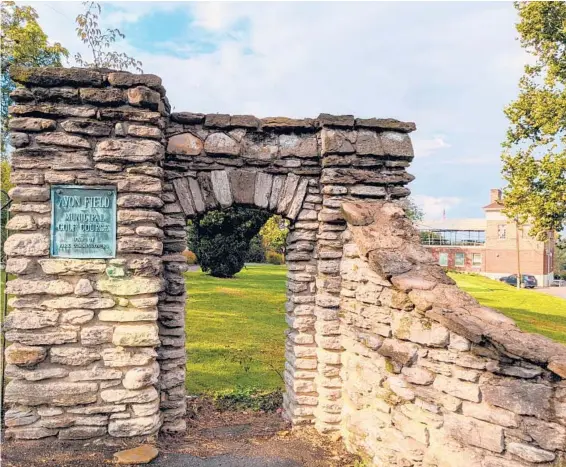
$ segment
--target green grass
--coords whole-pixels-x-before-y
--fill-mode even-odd
[[[186,319],[188,364],[187,369],[187,389],[190,394],[205,394],[212,395],[254,392],[267,393],[283,387],[283,382],[277,372],[282,373],[284,366],[284,332],[287,327],[285,320],[285,297],[286,266],[260,265],[248,265],[232,279],[218,279],[199,272],[186,272],[186,284],[188,295]]]
[[[541,293],[534,290],[517,289],[498,281],[493,280],[477,275],[450,273],[451,277],[456,281],[459,287],[477,299],[481,304],[498,310],[507,316],[513,318],[521,330],[541,334],[560,342],[566,343],[566,300]]]

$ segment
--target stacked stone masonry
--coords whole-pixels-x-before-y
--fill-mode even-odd
[[[512,320],[493,310],[479,305],[474,299],[457,288],[420,242],[419,235],[398,205],[383,201],[370,203],[343,203],[342,209],[348,225],[344,238],[343,259],[340,266],[342,278],[340,332],[343,347],[341,376],[343,383],[342,434],[349,449],[363,454],[373,466],[421,466],[519,467],[539,465],[564,465],[566,444],[566,347],[540,335],[521,332]]]
[[[322,114],[316,119],[258,118],[242,115],[172,113],[159,77],[98,69],[48,69],[12,69],[13,79],[21,85],[13,92],[10,123],[13,175],[11,235],[6,243],[7,271],[17,277],[8,284],[11,310],[6,321],[7,401],[6,434],[21,439],[52,437],[63,439],[144,436],[158,432],[177,433],[185,431],[185,258],[187,220],[207,211],[237,205],[254,207],[285,216],[291,223],[287,244],[287,280],[284,416],[294,424],[313,424],[321,433],[341,432],[348,447],[375,465],[482,466],[560,465],[566,442],[566,348],[538,336],[521,333],[509,319],[480,305],[457,288],[419,245],[418,237],[400,207],[410,192],[406,185],[414,178],[405,171],[414,156],[409,135],[415,124],[389,119],[368,119]],[[49,257],[50,186],[63,184],[117,187],[117,257],[105,260],[62,259]]]

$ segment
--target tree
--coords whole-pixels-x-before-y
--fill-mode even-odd
[[[124,39],[125,35],[118,29],[109,29],[101,30],[99,26],[99,18],[102,10],[99,3],[91,1],[87,1],[82,3],[86,7],[86,12],[77,16],[76,21],[77,25],[76,32],[80,40],[87,45],[92,54],[92,61],[88,61],[79,53],[75,54],[75,61],[80,65],[84,67],[95,67],[108,68],[120,70],[125,70],[132,68],[142,73],[142,63],[126,54],[108,50],[118,39]]]
[[[417,205],[413,199],[409,197],[401,201],[402,206],[404,209],[407,217],[414,222],[418,222],[423,220],[424,216],[424,212],[421,207]]]
[[[288,226],[288,222],[279,215],[272,215],[267,221],[260,230],[261,241],[265,250],[271,250],[281,254],[283,254],[285,249],[287,235],[289,231]]]
[[[509,218],[514,219],[519,227],[530,223],[529,235],[542,240],[547,239],[548,231],[561,231],[566,221],[566,2],[515,2],[519,18],[517,26],[522,46],[537,59],[535,65],[526,65],[523,77],[519,80],[519,97],[504,110],[510,124],[503,147],[502,159],[503,163],[502,175],[508,184],[504,190],[505,212]]]
[[[63,58],[67,58],[70,53],[59,43],[50,44],[46,35],[37,22],[38,16],[34,8],[27,6],[17,6],[13,1],[5,1],[0,4],[1,22],[0,44],[1,76],[1,152],[0,156],[3,160],[7,157],[8,137],[8,108],[11,103],[10,94],[16,87],[9,74],[10,66],[40,67],[61,66]]]
[[[188,243],[189,249],[195,253],[202,270],[216,277],[231,277],[243,268],[250,242],[270,216],[266,211],[240,207],[234,207],[224,210],[211,211],[197,218],[189,224]]]

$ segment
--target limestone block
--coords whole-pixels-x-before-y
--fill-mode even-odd
[[[298,185],[297,189],[294,195],[292,200],[287,209],[287,217],[290,219],[296,219],[300,212],[303,205],[303,201],[307,191],[308,185],[308,179],[302,178]]]
[[[411,140],[407,134],[391,131],[386,131],[381,133],[380,132],[380,137],[385,155],[400,156],[411,158],[414,156]]]
[[[355,132],[348,132],[340,130],[328,129],[324,128],[321,133],[322,149],[322,155],[331,154],[352,154],[356,152],[351,141],[355,141]]]
[[[382,346],[379,348],[378,353],[395,361],[404,365],[409,365],[413,362],[417,355],[418,346],[414,344],[402,342],[392,339],[385,339]]]
[[[517,427],[519,423],[519,417],[514,413],[510,411],[492,406],[486,403],[476,404],[478,403],[463,402],[462,407],[462,413],[467,416],[482,420],[502,426],[507,427]]]
[[[162,131],[158,128],[146,126],[132,124],[127,126],[127,135],[143,138],[147,138],[160,139],[163,137]]]
[[[106,368],[99,366],[95,366],[87,370],[70,371],[69,376],[69,381],[94,381],[105,380],[122,379],[122,371],[114,369]]]
[[[82,324],[86,323],[91,320],[94,316],[94,310],[84,310],[78,309],[76,310],[71,310],[63,312],[60,317],[61,323],[75,324]]]
[[[254,201],[255,184],[256,172],[245,170],[234,170],[229,173],[229,178],[233,199],[235,203],[252,205]]]
[[[53,378],[61,378],[66,377],[69,373],[69,371],[63,368],[58,368],[43,367],[31,370],[20,368],[14,365],[7,365],[5,369],[5,375],[10,378],[15,378],[24,379],[28,381],[38,381]]]
[[[11,118],[8,123],[8,129],[13,130],[28,132],[39,132],[47,130],[54,130],[56,126],[56,121],[43,118],[28,118],[22,117],[20,118]]]
[[[34,271],[35,263],[36,262],[29,258],[17,257],[7,258],[6,265],[6,272],[9,274],[20,274],[18,275],[28,274]]]
[[[51,326],[55,326],[58,322],[59,314],[57,311],[41,310],[36,310],[31,309],[27,310],[12,310],[5,319],[5,329],[39,329]]]
[[[121,346],[134,346],[132,347],[146,346],[151,347],[158,346],[160,343],[158,335],[158,329],[157,325],[149,325],[151,324],[144,325],[141,324],[137,325],[119,325],[115,327],[112,341],[114,345]]]
[[[160,208],[164,204],[161,198],[153,195],[139,194],[119,194],[117,200],[117,206],[123,208]]]
[[[38,233],[27,233],[25,234],[16,234],[12,235],[6,240],[4,245],[5,249],[5,254],[8,256],[45,256],[49,254],[49,238],[46,234]]]
[[[526,461],[536,463],[551,462],[555,459],[556,455],[552,452],[546,451],[530,445],[519,443],[512,442],[507,444],[507,451],[512,454]]]
[[[24,367],[31,367],[45,360],[47,355],[47,351],[44,347],[28,346],[15,343],[9,346],[5,351],[5,356],[7,364],[12,364]]]
[[[526,433],[532,437],[543,449],[554,450],[564,450],[566,443],[566,430],[563,426],[556,423],[546,422],[535,418],[527,417],[523,417],[523,421]]]
[[[283,189],[285,184],[286,176],[284,175],[274,176],[270,197],[269,204],[269,209],[272,210],[276,209],[279,203]]]
[[[480,390],[479,385],[451,378],[441,375],[437,375],[432,386],[436,389],[459,398],[473,402],[480,402]]]
[[[28,215],[18,215],[11,218],[6,224],[6,230],[21,231],[34,230],[36,229],[36,225],[34,221],[32,216]]]
[[[412,438],[425,445],[428,445],[429,439],[429,434],[427,426],[421,422],[412,420],[399,412],[400,411],[394,411],[391,418],[395,427],[401,431],[404,435]]]
[[[6,287],[7,294],[22,295],[44,294],[59,295],[65,295],[73,292],[73,285],[70,283],[63,280],[47,280],[38,277],[37,279],[27,279],[17,278],[7,282]]]
[[[157,309],[152,310],[129,308],[124,309],[117,309],[103,310],[99,312],[98,317],[99,321],[127,322],[150,321],[156,321],[158,316]]]
[[[88,346],[93,345],[97,345],[111,342],[114,329],[112,326],[100,326],[96,325],[98,326],[83,327],[80,332],[81,344]]]
[[[426,319],[421,319],[409,313],[393,313],[391,326],[392,328],[393,336],[399,339],[408,340],[421,344],[436,347],[443,347],[449,344],[449,332],[445,327]]]
[[[203,150],[204,146],[201,140],[197,137],[190,133],[184,133],[173,136],[169,138],[167,148],[167,152],[173,154],[178,154],[192,156],[196,156],[200,154]]]
[[[160,378],[160,388],[163,390],[168,390],[176,386],[184,385],[185,381],[185,369],[183,365],[183,368],[176,368],[172,370],[163,372]]]
[[[136,86],[138,87],[129,88],[127,91],[127,95],[129,104],[135,107],[140,107],[147,108],[153,110],[157,110],[161,99],[161,97],[159,93],[148,88],[143,86]]]
[[[79,404],[87,404],[96,402],[97,398],[97,383],[83,382],[41,381],[29,382],[15,379],[9,382],[6,387],[5,398],[5,402],[14,403],[30,406],[43,405],[66,406],[73,406]]]
[[[72,427],[66,428],[59,430],[59,439],[64,440],[79,440],[88,439],[96,437],[100,437],[106,435],[106,427],[86,426],[76,426]]]
[[[488,403],[511,411],[518,414],[545,417],[550,414],[550,403],[552,395],[552,388],[544,383],[539,383],[527,380],[503,377],[499,377],[494,375],[486,375],[480,379],[480,384],[483,400]]]
[[[71,297],[65,297],[53,299],[45,300],[42,302],[42,306],[52,309],[89,309],[93,310],[109,308],[113,307],[115,304],[115,300],[111,298],[96,297],[90,298],[69,296]]]
[[[120,237],[117,242],[117,250],[121,253],[132,253],[156,255],[161,255],[163,251],[163,245],[162,241],[156,238],[125,237]]]
[[[156,141],[128,139],[109,139],[97,143],[93,158],[95,162],[130,162],[137,163],[151,161],[157,161],[163,158],[164,150],[162,145]]]
[[[269,162],[276,158],[279,150],[278,146],[277,135],[265,135],[258,139],[256,135],[252,134],[244,140],[244,145],[242,153],[242,157],[245,159]]]
[[[269,200],[271,192],[273,181],[273,177],[271,174],[267,174],[263,172],[258,172],[255,183],[254,204],[262,208],[267,209],[269,205]]]
[[[128,176],[117,181],[117,186],[118,192],[131,192],[154,193],[162,194],[162,183],[160,179],[155,177],[143,175],[128,174]]]
[[[431,384],[434,380],[435,376],[434,373],[422,368],[416,367],[403,367],[402,371],[401,371],[407,380],[409,382],[414,384],[425,385]]]
[[[85,278],[81,278],[76,284],[74,290],[74,294],[79,296],[83,296],[88,295],[93,292],[93,288],[90,281]]]
[[[60,364],[76,366],[81,365],[85,365],[101,359],[101,355],[98,351],[81,347],[55,347],[50,350],[50,359],[52,363],[60,363]]]
[[[159,373],[159,365],[155,362],[147,367],[134,368],[126,372],[122,381],[123,385],[126,389],[138,389],[157,384]]]
[[[116,279],[106,278],[100,278],[96,283],[96,289],[103,292],[108,292],[116,295],[125,296],[139,295],[144,294],[160,292],[163,290],[163,281],[157,277],[152,278],[146,277],[136,277],[134,278],[120,278]]]
[[[130,298],[129,301],[131,305],[137,308],[149,308],[153,307],[157,305],[159,300],[158,297],[143,297],[137,298]],[[183,259],[184,261],[184,256]]]
[[[86,273],[93,274],[105,272],[106,264],[104,260],[91,260],[93,259],[86,260],[74,259],[52,258],[47,259],[40,259],[38,261],[44,273],[48,274],[67,275],[72,275]]]
[[[89,141],[79,136],[70,135],[63,132],[52,132],[48,133],[42,134],[35,138],[36,142],[40,144],[63,146],[77,148],[86,148],[90,149],[90,145]]]
[[[145,86],[156,89],[160,89],[162,84],[161,78],[152,74],[134,74],[127,72],[113,72],[108,74],[108,80],[111,86],[130,88],[138,85]]]
[[[87,120],[69,119],[61,122],[61,126],[66,132],[82,134],[92,136],[106,136],[110,135],[112,127],[108,123],[104,122],[100,122],[95,120]]]
[[[36,332],[30,331],[19,331],[11,330],[6,332],[6,339],[9,341],[29,345],[58,345],[68,343],[77,342],[77,331],[75,327],[69,327],[65,325],[58,328],[49,328],[45,330],[40,330]]]
[[[207,137],[205,141],[204,148],[207,154],[222,155],[235,156],[239,155],[240,151],[240,144],[233,139],[229,136],[224,133],[212,133]]]
[[[141,210],[119,209],[117,214],[118,218],[118,224],[127,225],[139,223],[144,222],[149,222],[154,223],[159,227],[163,226],[164,220],[164,216],[160,213],[155,211]]]
[[[125,420],[111,420],[108,427],[108,431],[111,436],[118,437],[128,437],[146,435],[156,432],[161,427],[161,417],[158,413],[150,416],[132,418]]]
[[[58,430],[54,429],[50,429],[41,427],[26,427],[24,428],[12,428],[6,431],[6,435],[15,437],[16,439],[31,440],[39,439],[57,435]]]
[[[314,158],[319,156],[318,151],[316,137],[308,135],[298,135],[293,133],[291,134],[285,134],[279,135],[280,157],[284,158],[292,156],[302,158]]]
[[[210,174],[213,190],[215,196],[219,204],[223,207],[227,207],[232,206],[233,200],[230,188],[230,183],[226,171],[212,171]]]
[[[158,394],[155,387],[149,387],[137,390],[121,389],[106,389],[100,392],[100,397],[104,402],[119,403],[147,403],[158,399]]]
[[[37,421],[39,417],[35,410],[27,407],[15,407],[6,411],[4,418],[4,422],[6,427],[12,427],[28,425]]]
[[[286,177],[284,186],[281,189],[281,195],[280,195],[277,207],[277,213],[285,213],[290,206],[294,196],[296,190],[300,180],[300,177],[292,173],[291,173]]]
[[[492,424],[454,413],[447,413],[444,417],[444,428],[447,434],[461,443],[482,448],[494,452],[501,453],[504,449],[504,435],[503,428]]]

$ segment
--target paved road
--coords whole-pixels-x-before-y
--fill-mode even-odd
[[[158,467],[305,467],[302,465],[290,460],[277,458],[255,457],[239,457],[228,455],[217,456],[203,459],[198,457],[187,454],[172,453],[170,454],[162,454],[150,465]]]
[[[543,287],[537,288],[535,289],[538,293],[539,292],[565,299],[566,301],[566,286],[562,286],[564,287]]]

